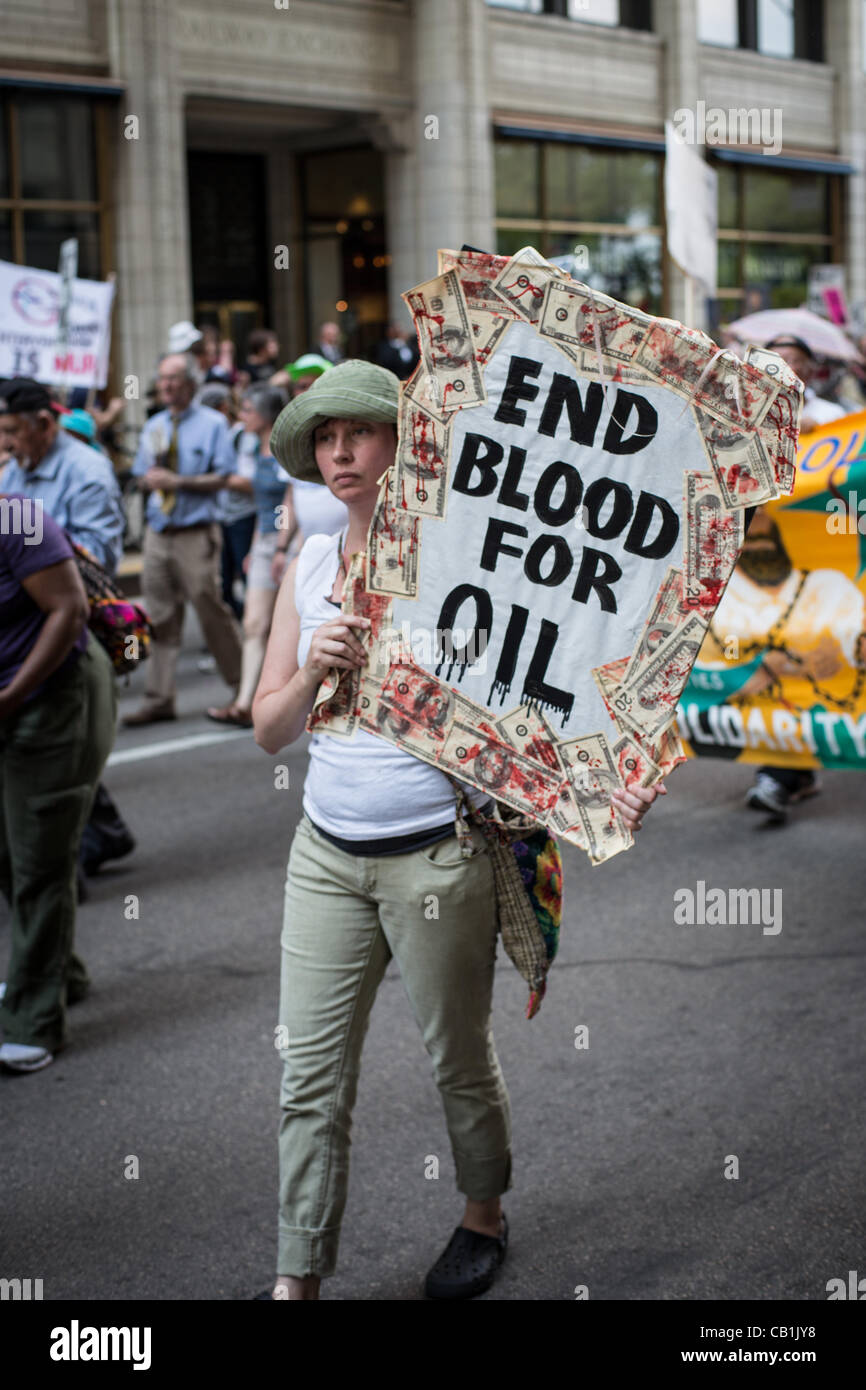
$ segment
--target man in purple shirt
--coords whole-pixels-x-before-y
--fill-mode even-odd
[[[120,560],[125,522],[120,490],[110,461],[91,447],[72,437],[59,426],[57,409],[46,386],[29,378],[15,378],[0,382],[0,441],[13,455],[2,475],[2,485],[8,493],[21,493],[31,505],[38,501],[47,515],[60,525],[73,542],[82,546],[113,576]],[[98,787],[89,824],[82,842],[81,861],[84,873],[95,874],[102,863],[125,856],[135,848],[135,839],[105,787]],[[83,879],[78,890],[84,896]]]
[[[11,908],[11,950],[0,1005],[0,1064],[13,1071],[28,1072],[47,1066],[66,1041],[66,1007],[72,987],[86,988],[87,973],[73,950],[76,901],[76,856],[98,780],[114,739],[116,696],[113,670],[107,654],[87,630],[88,602],[69,541],[48,514],[27,495],[0,493],[0,890]]]

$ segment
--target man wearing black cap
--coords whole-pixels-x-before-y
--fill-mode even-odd
[[[746,795],[746,804],[751,809],[767,813],[777,823],[782,824],[787,818],[789,805],[817,794],[821,788],[814,771],[768,766],[762,766],[757,770],[755,782]],[[800,424],[801,434],[846,414],[843,407],[818,397],[810,385],[816,366],[815,356],[808,344],[796,335],[782,333],[764,346],[784,359],[804,384],[804,411]],[[751,541],[747,539],[744,554],[743,566],[763,563],[764,569],[768,567],[766,552],[770,550],[772,559],[779,557],[783,565],[787,560],[789,573],[791,566],[776,530],[760,508],[761,524],[753,528]],[[757,559],[751,557],[755,546],[760,550]]]
[[[115,573],[121,555],[124,520],[120,489],[108,460],[58,427],[58,412],[46,387],[25,377],[0,382],[0,440],[12,456],[3,474],[4,490],[40,500],[46,513],[76,541],[91,552],[111,576]]]

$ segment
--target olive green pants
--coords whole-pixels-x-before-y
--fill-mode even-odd
[[[482,834],[472,826],[473,855],[462,859],[456,835],[414,852],[380,857],[361,857],[344,852],[321,836],[304,814],[292,842],[285,893],[280,1016],[283,1069],[279,1139],[280,1178],[278,1274],[328,1276],[334,1272],[348,1181],[351,1121],[363,1043],[378,986],[393,955],[429,1055],[442,1101],[460,1191],[478,1202],[498,1196],[511,1186],[511,1123],[509,1099],[494,1047],[491,1012],[497,928],[492,870]]]
[[[76,857],[99,779],[113,742],[116,724],[115,676],[109,658],[91,633],[86,652],[66,670],[51,678],[45,690],[0,723],[0,889],[11,907],[11,950],[0,1019],[5,1041],[57,1050],[66,1040],[67,988],[72,980],[80,992],[87,980],[85,969],[73,950],[76,903]]]

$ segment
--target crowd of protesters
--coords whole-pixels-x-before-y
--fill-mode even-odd
[[[61,400],[49,388],[26,377],[0,381],[0,620],[0,888],[11,909],[11,952],[5,980],[0,983],[1,1065],[19,1074],[43,1069],[67,1040],[66,1007],[86,994],[90,977],[74,946],[75,907],[87,895],[82,876],[134,850],[135,838],[99,778],[114,741],[118,701],[111,661],[89,626],[90,604],[80,565],[95,567],[108,584],[117,576],[126,524],[122,492],[107,451],[124,404],[116,398],[99,408],[86,398]],[[340,358],[335,325],[322,325],[320,351],[280,365],[278,336],[265,328],[249,335],[243,367],[235,367],[233,345],[220,342],[215,331],[179,321],[168,329],[131,473],[147,500],[141,589],[152,632],[143,703],[123,720],[133,726],[175,718],[175,671],[186,605],[191,604],[232,699],[207,713],[218,723],[248,727],[282,569],[310,533],[339,530],[347,511],[322,485],[306,483],[295,507],[292,481],[269,452],[270,427],[291,398],[305,391]]]

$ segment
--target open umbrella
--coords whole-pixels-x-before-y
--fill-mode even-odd
[[[778,336],[789,335],[801,338],[812,350],[815,355],[847,362],[860,360],[860,353],[840,328],[805,308],[764,310],[743,317],[727,325],[727,331],[742,341],[764,345]]]

